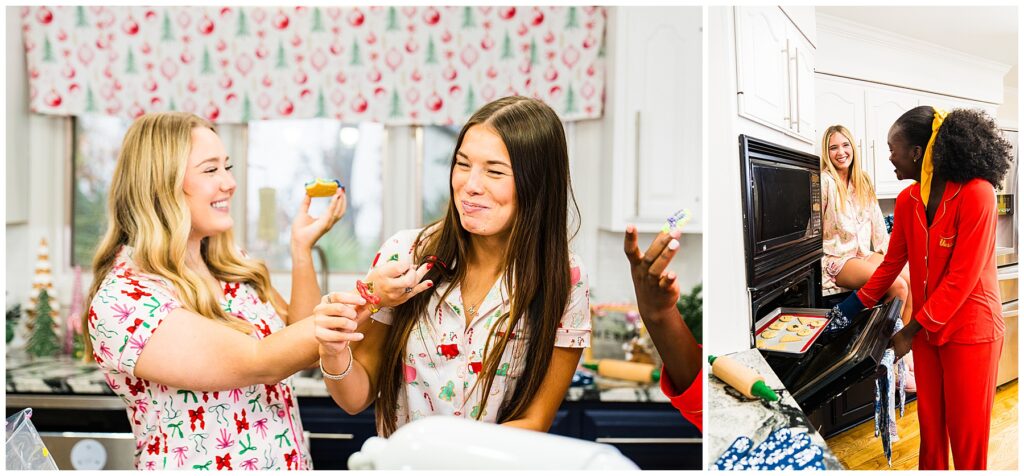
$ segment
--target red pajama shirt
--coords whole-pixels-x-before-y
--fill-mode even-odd
[[[998,359],[1001,352],[1004,332],[995,261],[996,206],[994,187],[983,179],[974,179],[966,183],[947,183],[939,206],[929,227],[918,183],[900,192],[895,205],[895,219],[888,252],[879,268],[858,292],[859,299],[869,308],[880,300],[909,260],[914,319],[923,327],[914,337],[912,346],[918,391],[918,409],[921,438],[919,469],[948,469],[948,453],[951,446],[955,469],[985,469]]]
[[[662,392],[669,398],[671,403],[682,415],[687,420],[693,424],[702,432],[702,407],[703,397],[702,392],[703,368],[697,375],[692,382],[689,383],[685,390],[680,391],[675,383],[671,381],[669,375],[663,367],[661,372],[660,385]]]

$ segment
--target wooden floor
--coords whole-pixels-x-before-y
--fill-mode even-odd
[[[988,470],[1016,470],[1018,466],[1018,381],[1014,380],[998,388],[994,404],[989,449]],[[849,470],[890,470],[883,452],[880,439],[875,437],[873,421],[869,421],[843,433],[827,440],[829,448]],[[899,440],[892,445],[892,470],[916,470],[918,465],[919,436],[916,408],[916,400],[907,405],[905,415],[897,420]],[[952,459],[949,467],[953,468]]]

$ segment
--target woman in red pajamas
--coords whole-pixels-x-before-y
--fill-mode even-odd
[[[663,232],[658,235],[645,252],[640,252],[636,227],[631,225],[626,229],[624,250],[630,264],[639,313],[664,363],[660,380],[661,389],[669,398],[672,405],[690,422],[702,431],[702,366],[701,349],[675,304],[681,295],[676,273],[665,270],[679,248],[680,231]]]
[[[876,304],[909,260],[914,317],[891,341],[898,359],[912,349],[917,376],[920,437],[919,469],[948,470],[948,454],[951,446],[955,469],[985,469],[998,360],[1001,352],[1004,332],[994,256],[995,250],[996,205],[994,187],[1008,170],[1011,145],[1002,138],[993,120],[980,111],[958,109],[948,114],[925,105],[906,112],[892,125],[887,139],[898,178],[919,181],[902,191],[896,200],[894,225],[889,250],[880,266],[865,285],[838,307],[849,317],[860,307]]]

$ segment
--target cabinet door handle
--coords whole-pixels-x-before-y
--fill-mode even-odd
[[[315,439],[328,440],[353,440],[355,435],[348,433],[315,433],[304,431],[307,440]]]
[[[800,72],[799,49],[797,49],[793,56],[794,62],[794,80],[795,84],[794,93],[796,106],[795,111],[795,115],[796,117],[795,122],[791,122],[791,129],[795,129],[798,133],[800,130],[801,113],[800,104]]]
[[[595,440],[597,443],[612,444],[702,444],[702,438],[627,438],[605,437],[600,437]]]
[[[639,209],[640,195],[640,171],[642,170],[641,163],[641,111],[639,110],[635,112],[635,158],[634,173],[635,177],[634,182],[634,217],[639,217],[640,215]]]

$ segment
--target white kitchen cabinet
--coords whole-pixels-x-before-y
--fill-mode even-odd
[[[778,6],[758,7],[735,7],[738,112],[740,116],[779,130],[809,143],[814,143],[814,47]]]
[[[815,97],[816,115],[818,125],[815,144],[815,153],[820,153],[822,146],[823,134],[826,129],[834,125],[844,125],[853,135],[854,142],[860,161],[860,166],[873,180],[874,168],[874,161],[869,157],[864,145],[865,125],[865,109],[864,88],[844,81],[818,78]]]
[[[893,166],[889,161],[889,153],[887,141],[889,128],[905,112],[921,104],[950,110],[958,108],[982,109],[995,118],[997,105],[982,102],[843,78],[818,73],[815,83],[817,88],[815,93],[817,130],[822,132],[831,125],[842,124],[851,130],[862,159],[862,168],[872,177],[878,198],[894,198],[907,186],[913,184],[912,180],[897,180]],[[816,145],[819,152],[821,137],[816,137]]]
[[[702,80],[701,65],[701,9],[693,7],[659,7],[655,8],[614,8],[609,19],[610,78],[607,84],[609,96],[605,128],[611,132],[604,140],[610,145],[611,173],[607,178],[603,224],[606,229],[622,231],[628,223],[635,223],[641,231],[659,230],[668,216],[683,208],[690,209],[691,219],[684,232],[700,233],[701,229]]]
[[[913,184],[913,180],[898,180],[893,165],[889,162],[888,133],[891,126],[900,116],[909,110],[920,105],[920,96],[914,93],[895,90],[867,87],[865,91],[866,128],[865,141],[868,151],[867,155],[874,164],[874,173],[873,177],[876,193],[880,198],[890,198],[894,197],[907,186]]]

